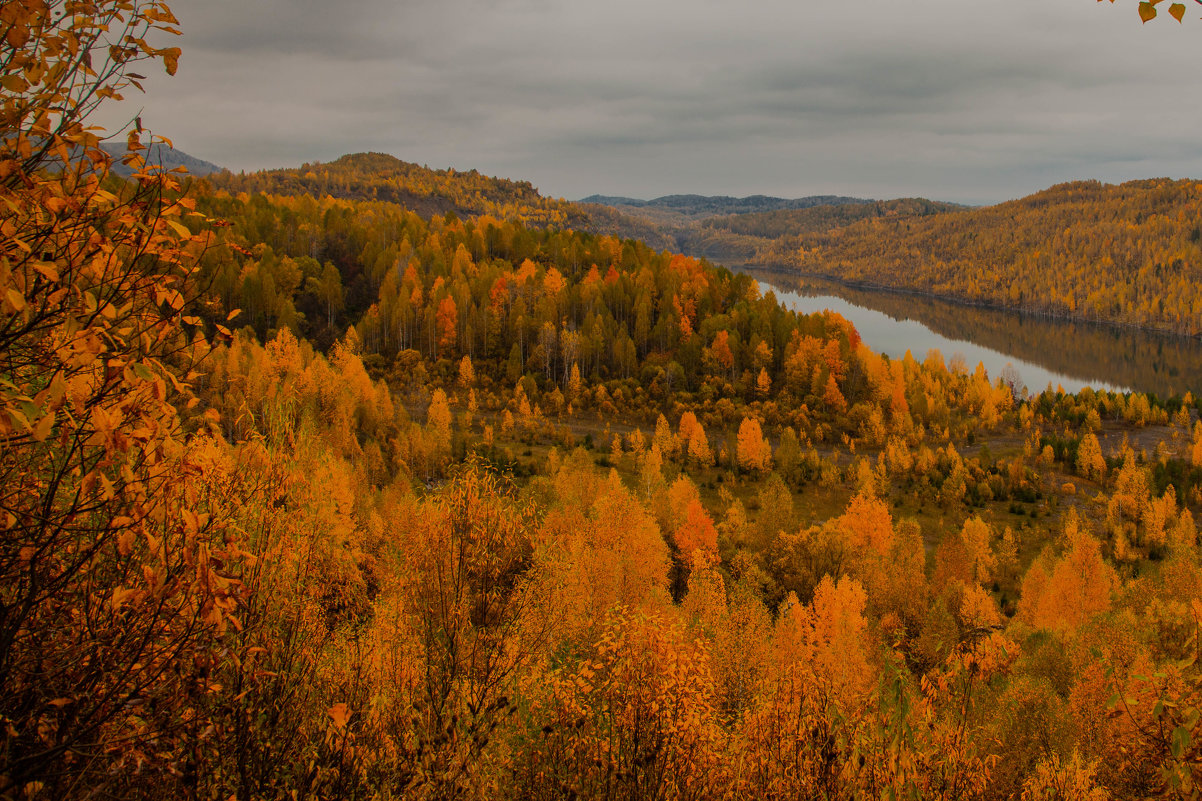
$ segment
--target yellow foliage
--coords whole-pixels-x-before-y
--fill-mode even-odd
[[[860,583],[845,576],[836,583],[826,575],[816,589],[810,606],[801,606],[793,596],[788,600],[778,620],[774,639],[779,660],[784,668],[796,662],[810,663],[818,679],[826,684],[834,695],[850,703],[864,695],[874,678],[874,672],[869,661],[869,645],[866,632],[867,621],[864,615],[867,597]]]
[[[1055,752],[1040,760],[1031,776],[1025,782],[1022,794],[1022,801],[1109,801],[1111,795],[1103,788],[1096,785],[1097,762],[1087,763],[1075,749],[1070,758],[1066,762]]]
[[[746,471],[764,471],[768,469],[771,462],[771,447],[763,436],[759,421],[754,418],[744,418],[739,428],[737,439],[737,457],[739,465]]]
[[[1105,477],[1107,467],[1096,435],[1092,431],[1085,434],[1080,443],[1076,466],[1079,474],[1092,480],[1099,481]]]
[[[1102,558],[1100,542],[1083,529],[1074,516],[1065,525],[1066,550],[1060,558],[1052,559],[1045,554],[1032,565],[1023,583],[1018,613],[1032,626],[1070,633],[1092,616],[1110,609],[1112,594],[1119,584],[1114,571]]]
[[[845,535],[848,544],[854,551],[866,551],[882,556],[887,555],[894,543],[894,531],[892,518],[887,505],[872,494],[860,493],[853,497],[846,511],[837,521],[836,525]]]

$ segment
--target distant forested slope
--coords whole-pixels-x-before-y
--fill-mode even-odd
[[[817,195],[791,199],[760,195],[742,197],[720,196],[708,196],[693,194],[678,194],[665,196],[650,200],[594,195],[579,201],[583,203],[607,205],[625,210],[638,209],[648,213],[658,211],[681,215],[686,218],[699,219],[722,215],[759,213],[775,211],[805,209],[822,206],[860,204],[874,202],[866,199],[828,195]]]
[[[1061,184],[1025,198],[989,207],[919,217],[868,219],[842,227],[778,240],[781,258],[806,272],[851,281],[926,291],[965,300],[1075,318],[1134,325],[1192,335],[1202,334],[1202,183],[1191,180],[1152,179],[1109,186],[1096,181]]]

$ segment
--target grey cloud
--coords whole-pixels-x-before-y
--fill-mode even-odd
[[[549,193],[574,197],[599,192],[649,196],[671,192],[808,194],[818,192],[888,196],[919,194],[975,202],[1018,196],[1071,177],[1117,180],[1144,175],[1202,174],[1202,114],[1193,80],[1201,63],[1198,26],[1139,26],[1132,7],[1022,0],[976,5],[957,0],[866,0],[854,5],[792,0],[591,0],[343,0],[184,0],[175,7],[186,33],[179,76],[150,81],[148,96],[109,112],[101,122],[116,125],[144,106],[144,118],[197,156],[239,169],[295,164],[364,149],[385,150],[407,160],[529,179]]]

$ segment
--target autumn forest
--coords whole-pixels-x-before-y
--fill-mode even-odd
[[[792,312],[748,274],[682,251],[730,253],[812,274],[1013,309],[1196,336],[1202,313],[1202,183],[1164,180],[1061,185],[1024,199],[979,209],[915,199],[871,203],[842,198],[805,208],[688,216],[545,198],[530,183],[427,168],[374,152],[291,168],[195,177],[144,160],[153,137],[139,122],[124,134],[123,179],[89,119],[98,106],[140,89],[140,70],[177,68],[179,23],[165,3],[13,1],[0,14],[0,799],[1024,799],[1197,798],[1202,788],[1202,397],[1029,387],[937,350],[893,359],[871,351],[844,317]]]

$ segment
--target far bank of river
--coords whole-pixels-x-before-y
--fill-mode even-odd
[[[1031,393],[1058,386],[1074,393],[1087,386],[1097,389],[1153,393],[1161,397],[1190,391],[1197,395],[1202,391],[1202,341],[1139,330],[1051,318],[961,304],[924,295],[853,287],[833,281],[798,275],[785,268],[730,267],[755,277],[765,292],[772,291],[782,303],[805,314],[830,309],[852,321],[868,348],[900,359],[908,349],[917,360],[923,360],[930,349],[938,349],[948,362],[959,354],[971,371],[981,362],[993,380],[1010,364]]]

